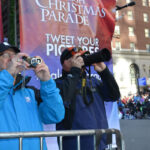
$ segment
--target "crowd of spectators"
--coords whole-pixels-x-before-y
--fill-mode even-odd
[[[138,119],[150,119],[150,94],[149,92],[145,92],[145,93],[138,94],[127,96],[129,97],[124,96],[121,100],[118,101],[119,114],[119,118],[122,119],[131,119],[129,120]]]

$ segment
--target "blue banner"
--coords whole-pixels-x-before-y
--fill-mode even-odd
[[[147,85],[146,81],[146,77],[141,77],[143,78],[138,78],[138,82],[139,86],[146,86]]]

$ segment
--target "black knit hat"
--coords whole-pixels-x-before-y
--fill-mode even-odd
[[[71,50],[70,52],[68,48],[67,48],[65,49],[64,49],[60,57],[60,61],[63,66],[64,61],[72,57]]]
[[[3,51],[7,50],[11,48],[12,49],[17,53],[21,52],[19,51],[21,50],[17,48],[17,47],[9,45],[8,43],[4,42],[2,43],[0,43],[0,52],[5,52]]]

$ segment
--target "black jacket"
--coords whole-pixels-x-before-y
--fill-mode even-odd
[[[61,95],[63,99],[66,111],[65,118],[62,122],[57,124],[57,130],[72,129],[72,130],[81,129],[106,129],[109,127],[108,126],[105,109],[104,105],[104,101],[115,101],[119,99],[120,95],[119,89],[117,84],[114,78],[110,72],[107,68],[99,74],[102,80],[102,81],[97,80],[95,77],[91,77],[91,79],[87,78],[86,76],[82,77],[81,74],[81,70],[78,68],[73,67],[69,73],[63,71],[63,74],[61,78],[56,79],[56,82],[57,86],[60,90]],[[76,149],[75,143],[75,139],[70,137],[71,138],[64,138],[64,145],[63,145],[65,150],[72,150]],[[93,140],[90,138],[86,137],[87,138],[86,140],[81,138],[81,145],[81,149],[86,150],[84,149],[92,150]],[[85,87],[82,82],[86,77],[86,82]],[[105,147],[104,140],[101,144],[102,148],[104,148]],[[85,144],[84,142],[88,143],[89,144]],[[83,142],[82,141],[83,139],[85,141]],[[69,139],[69,144],[68,142]]]

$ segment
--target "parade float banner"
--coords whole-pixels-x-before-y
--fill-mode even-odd
[[[105,48],[109,49],[111,53],[111,40],[113,35],[115,23],[115,14],[113,10],[115,9],[116,1],[114,0],[20,0],[19,6],[20,10],[20,40],[21,50],[27,53],[31,56],[35,56],[39,55],[43,58],[45,62],[49,67],[51,74],[51,78],[57,78],[61,76],[61,71],[60,56],[63,50],[67,47],[72,47],[76,46],[93,53]],[[119,128],[117,107],[116,103],[106,103],[107,117],[108,117],[109,127]],[[31,71],[32,78],[31,83],[39,87],[38,77],[37,79],[35,76]],[[110,70],[112,71],[112,59],[106,63]],[[92,69],[92,75],[99,78],[99,77]]]
[[[2,13],[1,4],[1,0],[0,1],[0,42],[4,41],[3,40],[3,31],[2,18]]]

